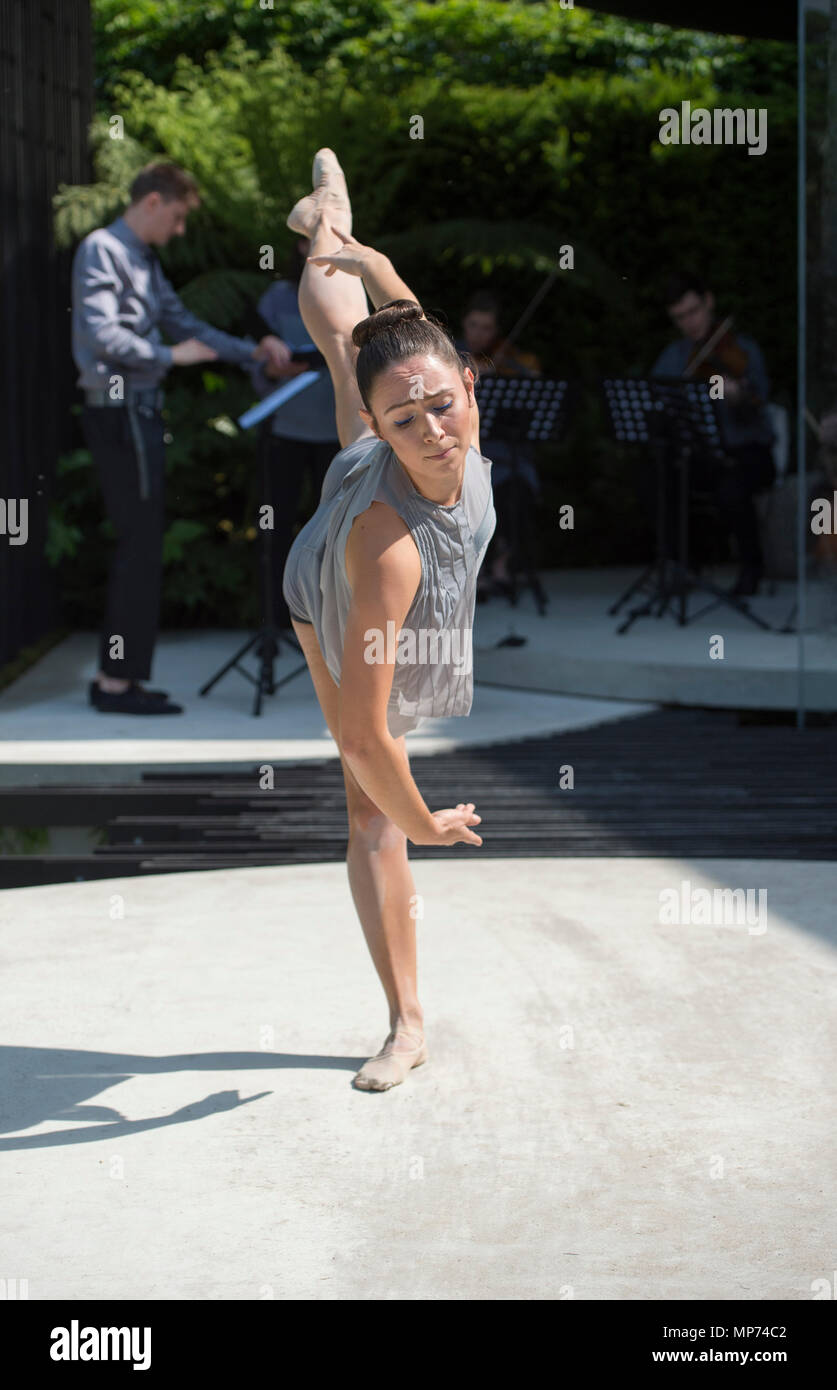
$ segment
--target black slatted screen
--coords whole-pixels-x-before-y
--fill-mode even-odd
[[[2,255],[0,313],[0,497],[28,500],[28,541],[12,546],[8,535],[0,533],[0,665],[43,635],[57,620],[52,573],[43,555],[47,512],[58,454],[72,445],[70,409],[76,373],[70,354],[70,251],[58,252],[53,245],[51,200],[60,184],[90,181],[86,134],[93,107],[92,43],[88,0],[0,0],[0,251]]]

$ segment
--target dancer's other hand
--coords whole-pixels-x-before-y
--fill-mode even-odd
[[[371,258],[376,257],[379,253],[372,248],[362,244],[354,237],[329,224],[329,228],[344,244],[336,252],[307,257],[307,261],[317,265],[330,267],[326,270],[326,278],[333,276],[338,269],[355,276],[362,276]]]
[[[455,808],[445,809],[430,813],[437,828],[437,836],[428,843],[439,845],[450,845],[460,842],[482,845],[482,839],[467,827],[481,823],[481,817],[475,813],[474,803],[461,803]]]

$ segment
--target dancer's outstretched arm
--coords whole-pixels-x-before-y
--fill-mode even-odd
[[[371,247],[363,245],[352,236],[332,227],[333,232],[344,244],[340,249],[332,253],[313,256],[307,258],[315,264],[330,267],[326,272],[326,278],[331,277],[339,270],[352,275],[360,276],[375,309],[392,300],[407,299],[419,303],[418,298],[400,277],[388,257]]]
[[[308,257],[314,264],[326,266],[325,278],[331,278],[339,269],[350,275],[359,276],[376,309],[393,300],[408,299],[420,303],[417,297],[400,277],[388,257],[373,248],[361,244],[352,236],[336,228],[329,228],[344,244],[337,251]],[[479,411],[475,398],[473,402],[474,418],[471,440],[472,445],[480,452],[479,429]]]
[[[339,695],[339,740],[341,753],[367,797],[415,844],[440,846],[461,842],[482,845],[482,840],[470,827],[481,823],[473,803],[460,803],[457,807],[430,812],[387,726],[387,708],[395,671],[395,654],[389,651],[390,633],[399,633],[421,580],[421,558],[405,524],[390,508],[374,506],[357,518],[346,543],[346,571],[353,591],[346,623]],[[373,640],[377,633],[384,641],[376,650]]]

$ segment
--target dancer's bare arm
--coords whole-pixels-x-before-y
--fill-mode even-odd
[[[414,599],[421,577],[421,562],[415,543],[401,517],[386,504],[375,503],[354,521],[346,546],[346,569],[353,593],[345,631],[340,684],[340,750],[365,793],[415,844],[483,843],[469,827],[481,822],[471,802],[431,814],[387,726],[387,705],[393,682],[398,634]]]
[[[344,244],[337,252],[307,258],[316,264],[329,267],[326,272],[327,278],[335,274],[338,269],[361,278],[375,309],[392,300],[409,299],[419,303],[417,297],[399,276],[388,257],[371,247],[363,245],[352,236],[332,227],[333,232]]]
[[[344,244],[336,252],[307,258],[318,265],[327,266],[326,277],[330,277],[339,270],[362,278],[365,289],[376,309],[389,301],[399,299],[410,299],[418,303],[418,299],[397,273],[389,258],[373,248],[362,244],[354,237],[334,227],[334,232]],[[474,420],[472,429],[471,442],[479,453],[479,409],[474,400]]]
[[[389,258],[374,249],[364,267],[363,282],[375,310],[392,300],[409,299],[418,303],[417,297],[399,276]]]

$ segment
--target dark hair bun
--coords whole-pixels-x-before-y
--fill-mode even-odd
[[[391,301],[357,324],[353,329],[352,340],[354,345],[361,348],[382,332],[403,323],[423,317],[423,309],[415,301],[406,299]]]

